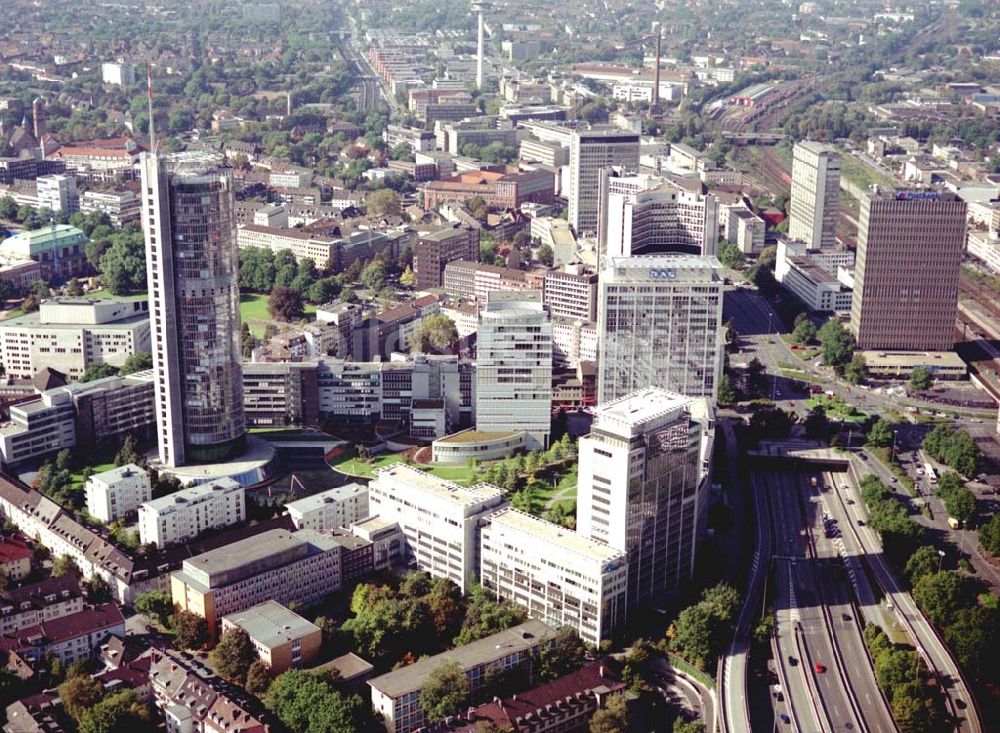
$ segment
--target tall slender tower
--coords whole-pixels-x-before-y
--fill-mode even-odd
[[[477,74],[476,81],[478,89],[482,90],[484,85],[484,13],[492,5],[488,2],[481,2],[477,1],[472,4],[473,10],[477,13],[478,27],[477,52]]]
[[[710,398],[692,398],[651,385],[597,406],[590,433],[579,441],[579,485],[577,511],[577,531],[583,536],[626,552],[629,566],[627,589],[630,605],[677,589],[693,574],[697,545],[706,527],[714,433],[714,416]]]
[[[44,102],[40,97],[36,97],[32,104],[33,126],[33,133],[36,140],[43,146],[43,139],[46,133],[46,124]]]
[[[657,23],[656,31],[657,35],[656,40],[655,67],[654,74],[654,84],[652,92],[651,105],[652,110],[658,109],[660,100],[661,56],[662,27]]]
[[[790,210],[789,238],[804,241],[810,248],[833,248],[836,244],[836,226],[839,204],[839,187],[841,167],[841,157],[838,151],[831,146],[811,141],[797,143],[793,150],[793,159]]]
[[[167,155],[148,153],[141,157],[141,174],[145,203],[142,211],[153,340],[153,364],[156,376],[156,426],[161,463],[170,466],[225,460],[243,450],[246,437],[243,402],[234,183],[232,171],[216,153],[189,152]]]

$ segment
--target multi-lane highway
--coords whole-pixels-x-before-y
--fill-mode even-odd
[[[754,479],[766,483],[775,537],[774,579],[777,626],[776,645],[779,680],[783,681],[785,699],[777,708],[778,719],[785,709],[794,731],[865,731],[893,733],[896,729],[878,687],[864,645],[847,578],[832,536],[827,536],[833,525],[825,524],[818,490],[811,489],[808,475],[798,472],[777,473],[772,470]]]
[[[744,602],[738,617],[733,639],[720,664],[718,686],[720,690],[719,725],[723,733],[750,733],[751,727],[747,690],[749,641],[751,630],[760,613],[760,598],[767,575],[772,552],[770,523],[765,496],[766,489],[754,484],[752,488],[755,522],[755,550],[744,595]],[[727,458],[731,461],[730,476],[735,477],[739,475],[734,463],[737,445],[730,420],[722,420],[720,424],[725,434],[727,448]]]
[[[876,580],[891,604],[901,625],[908,634],[931,671],[938,679],[946,695],[949,712],[957,721],[957,729],[963,733],[980,733],[983,729],[974,705],[974,700],[956,662],[931,625],[919,610],[910,594],[901,590],[900,584],[886,564],[878,535],[866,525],[858,522],[867,522],[867,516],[860,500],[848,505],[842,491],[830,493],[829,510],[844,528],[843,540],[848,551],[863,556]],[[859,469],[852,462],[851,471],[843,479],[850,495],[859,496]]]

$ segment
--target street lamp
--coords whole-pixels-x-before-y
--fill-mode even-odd
[[[893,430],[893,438],[891,454],[890,459],[890,463],[893,463],[895,459],[896,445],[896,440],[898,435],[898,431]]]
[[[938,550],[939,562],[939,567],[938,572],[941,572],[942,567],[943,559],[944,558],[946,553],[942,550]]]

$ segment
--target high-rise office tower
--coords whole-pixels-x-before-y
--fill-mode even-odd
[[[597,406],[590,434],[580,440],[577,532],[627,553],[629,605],[674,589],[692,574],[697,543],[704,530],[709,499],[710,469],[714,438],[714,421],[710,399],[688,397],[651,386]]]
[[[694,191],[664,178],[647,174],[632,174],[614,166],[600,171],[600,199],[598,239],[600,257],[630,256],[640,254],[674,253],[704,255],[715,255],[718,243],[718,200],[712,194],[701,192],[700,184]]]
[[[142,217],[145,239],[156,390],[157,431],[160,461],[169,466],[224,460],[243,450],[246,437],[243,404],[238,269],[233,172],[218,155],[198,152],[167,155],[150,153],[140,159],[144,203]]]
[[[795,145],[793,155],[789,232],[789,239],[805,241],[812,248],[833,247],[836,243],[835,233],[839,202],[839,190],[841,163],[841,155],[832,146],[810,141],[804,141]]]
[[[862,197],[859,219],[859,231],[851,312],[851,328],[861,349],[890,349],[932,351],[953,349],[961,263],[966,239],[966,203],[953,193],[933,191],[881,191]]]
[[[552,325],[540,291],[490,291],[486,303],[480,312],[477,340],[476,405],[477,430],[484,432],[526,431],[530,448],[545,449],[548,444],[551,422],[552,376]]]
[[[600,205],[600,175],[602,170],[610,166],[621,166],[632,171],[638,168],[640,135],[615,128],[600,127],[573,131],[570,142],[570,176],[568,198],[568,218],[577,235],[592,234],[598,232],[598,217]]]
[[[686,395],[714,398],[723,366],[724,346],[722,322],[723,280],[718,271],[721,266],[715,257],[656,255],[605,259],[598,290],[598,369],[597,400],[599,404],[615,400],[638,389],[657,386]]]

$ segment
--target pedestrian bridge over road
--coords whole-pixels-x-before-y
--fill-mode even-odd
[[[748,456],[759,460],[781,462],[796,462],[801,464],[822,466],[825,470],[846,471],[850,461],[850,453],[827,447],[816,441],[791,439],[786,441],[761,441],[756,448],[747,451]]]

